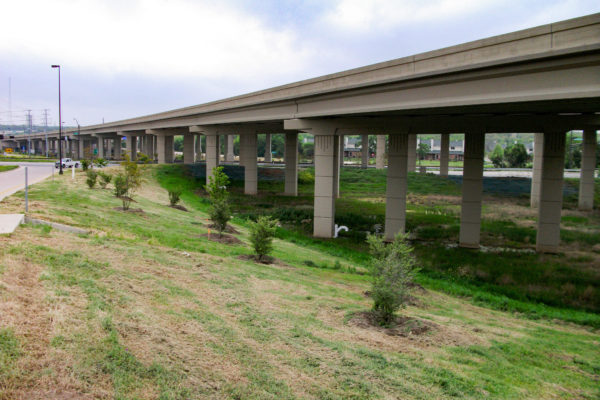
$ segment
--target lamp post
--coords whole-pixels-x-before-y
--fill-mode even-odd
[[[58,70],[58,83],[59,105],[59,174],[61,175],[63,174],[62,163],[62,127],[61,104],[61,95],[60,72],[60,65],[53,65],[50,67],[59,69]]]

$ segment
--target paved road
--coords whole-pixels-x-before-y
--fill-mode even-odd
[[[17,162],[0,162],[0,165],[19,165],[19,168],[5,172],[0,172],[0,201],[5,197],[10,195],[20,190],[24,189],[25,177],[25,166],[28,167],[28,181],[30,185],[38,182],[52,176],[54,169],[54,163]]]

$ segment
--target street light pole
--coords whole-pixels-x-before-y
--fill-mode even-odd
[[[61,104],[61,86],[60,79],[61,81],[60,74],[60,65],[53,65],[50,67],[59,69],[58,70],[58,83],[59,105],[59,142],[58,140],[59,146],[59,174],[61,175],[63,174],[62,163],[62,127]]]

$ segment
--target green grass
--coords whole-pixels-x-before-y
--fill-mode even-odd
[[[15,165],[0,165],[0,173],[16,169],[19,167]]]
[[[34,156],[30,157],[24,155],[22,156],[0,156],[0,161],[5,162],[53,162],[57,161],[57,159],[49,158],[42,158]]]
[[[285,264],[263,265],[237,259],[237,255],[250,253],[245,229],[246,219],[238,214],[235,219],[242,245],[228,246],[198,236],[205,232],[207,201],[197,194],[200,183],[187,178],[179,165],[155,168],[162,186],[183,186],[182,200],[190,213],[169,208],[167,194],[149,176],[146,193],[136,196],[137,204],[145,213],[126,213],[112,209],[120,204],[108,190],[88,189],[80,172],[75,184],[66,176],[31,187],[32,215],[94,230],[92,234],[76,236],[26,225],[6,241],[0,254],[0,265],[7,265],[3,277],[22,267],[40,267],[45,296],[31,300],[42,302],[56,320],[48,347],[68,363],[60,369],[45,371],[46,376],[68,374],[82,395],[128,399],[151,398],[178,399],[221,398],[276,399],[493,398],[595,398],[600,394],[596,383],[600,360],[597,350],[598,332],[590,328],[537,318],[594,318],[594,314],[551,307],[524,299],[512,299],[465,277],[456,280],[429,272],[420,274],[419,281],[429,292],[415,291],[416,303],[401,312],[421,323],[432,323],[433,329],[422,336],[391,336],[375,328],[354,326],[352,316],[369,308],[368,277],[364,274],[368,257],[352,236],[337,241],[312,239],[301,229],[280,228],[273,254]],[[427,222],[447,224],[456,216],[450,211],[425,205],[411,205],[411,211]],[[16,328],[10,328],[11,349],[19,348],[19,360],[37,357],[18,344],[27,339]],[[457,251],[446,256],[473,262],[475,252]],[[29,371],[27,382],[44,382],[42,371]],[[282,198],[280,203],[292,208],[298,199]],[[519,311],[517,307],[531,307],[537,314]],[[522,312],[521,319],[500,309]],[[13,300],[0,290],[0,301]],[[255,200],[267,205],[267,197]]]
[[[417,253],[423,268],[422,274],[427,285],[446,292],[470,297],[478,304],[539,318],[560,319],[600,327],[600,318],[597,314],[600,310],[600,275],[587,267],[589,258],[572,259],[563,255],[552,256],[504,252],[487,253],[455,248],[447,248],[447,243],[457,243],[460,223],[460,208],[449,205],[428,205],[408,204],[407,229],[417,237]],[[284,229],[278,230],[278,237],[338,257],[343,257],[365,268],[368,259],[363,231],[373,231],[376,226],[384,227],[386,206],[382,198],[380,202],[364,201],[364,196],[372,197],[385,196],[385,171],[347,168],[342,170],[340,189],[343,195],[336,203],[336,223],[350,226],[352,231],[336,240],[312,239],[312,224],[301,222],[312,219],[312,185],[299,185],[299,198],[280,196],[282,182],[259,182],[259,196],[254,197],[244,196],[241,182],[234,182],[232,192],[236,223],[243,225],[246,218],[255,218],[258,213],[270,214],[284,223]],[[531,248],[535,243],[536,233],[534,228],[520,226],[510,220],[484,219],[482,223],[482,240],[484,245],[519,248]],[[199,210],[207,211],[210,203],[203,197],[202,182],[186,176],[184,166],[161,166],[157,171],[157,178],[165,188],[180,186],[185,189],[183,198]],[[421,195],[460,195],[460,186],[453,181],[433,175],[409,174],[409,193]],[[564,242],[578,242],[591,245],[600,242],[600,232],[562,230],[561,235]]]

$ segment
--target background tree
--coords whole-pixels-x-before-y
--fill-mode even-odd
[[[524,145],[521,143],[517,143],[506,148],[504,152],[504,157],[509,167],[514,168],[522,168],[526,166],[529,157],[526,150]]]
[[[430,145],[427,143],[420,142],[417,149],[417,153],[419,160],[419,165],[421,165],[421,160],[424,160],[427,155],[430,151]]]
[[[500,168],[504,166],[504,152],[500,144],[496,144],[496,145],[492,152],[491,152],[489,157],[495,168]]]

